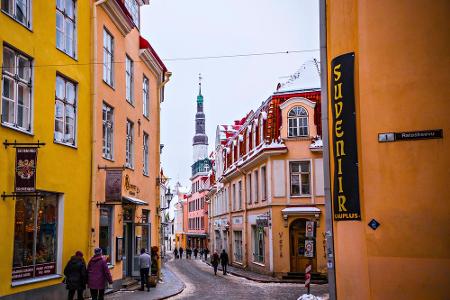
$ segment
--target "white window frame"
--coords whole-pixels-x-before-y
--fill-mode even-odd
[[[104,27],[103,34],[103,81],[107,84],[112,87],[114,86],[114,38],[110,32]]]
[[[134,123],[131,121],[127,119],[126,126],[126,158],[125,167],[133,169],[134,167]]]
[[[149,117],[150,105],[150,100],[149,102],[150,94],[150,87],[149,80],[144,74],[143,79],[143,115],[148,118]]]
[[[126,62],[125,75],[126,95],[126,99],[130,104],[134,104],[134,95],[133,91],[134,87],[134,80],[133,76],[134,70],[133,60],[127,55],[126,56]]]
[[[264,133],[264,120],[262,116],[261,115],[259,122],[259,130],[260,140],[260,144],[265,142]]]
[[[102,113],[103,135],[103,146],[102,148],[103,158],[111,160],[115,159],[114,158],[114,108],[103,101]],[[110,115],[110,118],[107,116]]]
[[[29,29],[33,28],[32,27],[32,9],[31,0],[10,0],[6,2],[10,2],[11,6],[9,10],[4,10],[3,5],[4,0],[1,0],[1,5],[2,3],[1,10],[2,12],[8,15],[16,21],[24,26]],[[23,21],[19,20],[18,15],[16,10],[17,6],[16,3],[18,2],[21,1],[22,5],[24,3],[26,4],[22,7],[25,8],[24,20]]]
[[[57,74],[55,84],[55,113],[54,142],[60,144],[76,147],[77,143],[77,120],[78,116],[77,105],[77,83],[60,74]],[[69,108],[73,108],[73,137],[69,136],[69,138],[67,137],[68,133],[66,131],[68,124],[69,126],[68,120],[67,109]],[[64,84],[64,95],[61,99],[58,94],[58,80],[61,80]],[[70,85],[74,86],[73,87],[74,97],[73,103],[70,102],[67,92]],[[63,133],[61,138],[57,133],[57,122],[62,123]],[[63,107],[62,116],[62,122],[60,117],[58,117],[59,112],[58,107],[58,103],[62,103]]]
[[[288,111],[287,118],[287,125],[288,137],[309,137],[309,118],[307,109],[302,106],[296,106]]]
[[[124,3],[126,8],[132,17],[134,23],[139,30],[140,27],[140,12],[139,5],[136,0],[125,0]]]
[[[11,68],[5,67],[2,68],[2,92],[1,97],[2,101],[1,110],[2,108],[1,121],[2,125],[27,133],[32,134],[33,122],[32,118],[33,114],[33,83],[32,79],[33,75],[33,60],[21,52],[5,45],[3,48],[3,59],[2,66],[5,66],[5,52],[10,52],[14,60],[14,64]],[[28,106],[19,103],[18,94],[19,96],[19,88],[26,89],[29,100]],[[7,120],[4,116],[4,102],[9,102],[9,104],[13,106],[13,113],[12,120]],[[28,124],[21,124],[25,126],[19,126],[19,106],[22,109],[28,110],[28,113],[22,115],[22,120],[25,115],[28,120]],[[12,98],[5,96],[5,84],[6,80],[12,83]],[[20,61],[27,63],[23,68],[18,68]]]
[[[243,259],[243,235],[241,230],[235,230],[237,231],[233,231],[234,241],[234,250],[233,252],[235,261],[238,262],[242,263]],[[240,237],[240,239],[237,238]]]
[[[232,203],[232,207],[233,211],[236,210],[236,185],[234,182],[232,185],[232,199],[233,199]]]
[[[149,175],[149,135],[145,132],[143,132],[143,174],[147,176]]]
[[[242,208],[242,180],[239,180],[238,183],[238,209],[241,210]]]
[[[264,263],[265,248],[264,233],[264,229],[260,230],[259,230],[257,226],[252,226],[253,243],[253,262],[260,263]],[[260,239],[262,242],[262,253],[260,253],[259,248],[259,243]]]
[[[290,161],[289,164],[289,187],[290,195],[293,196],[311,196],[312,183],[311,178],[312,178],[311,169],[311,161],[309,160],[299,160],[297,161]],[[297,176],[298,177],[299,189],[299,193],[295,195],[292,191],[292,180],[293,176]],[[309,175],[308,176],[308,185],[309,193],[303,193],[302,188],[303,184],[301,175],[305,174]],[[308,171],[306,172],[301,170],[301,164],[304,163],[308,164]],[[299,164],[299,172],[293,172],[292,169],[292,165],[294,164]]]
[[[262,166],[261,169],[260,174],[261,172],[261,200],[263,201],[267,200],[267,170],[266,166]]]
[[[77,50],[76,31],[77,33],[76,14],[76,0],[56,0],[56,18],[57,20],[59,15],[63,21],[62,28],[58,28],[57,21],[56,24],[56,41],[55,43],[57,48],[72,57],[76,59]],[[70,23],[73,27],[72,36],[70,37],[68,27]],[[72,1],[72,6],[70,10],[65,6],[67,3],[67,1]],[[60,34],[62,39],[62,45],[58,44],[58,34]],[[72,47],[71,49],[68,47]]]
[[[254,199],[254,203],[258,203],[259,201],[259,174],[258,170],[255,170],[254,173],[254,186],[255,184],[254,191],[255,195]]]
[[[247,202],[248,204],[252,204],[252,173],[248,173],[247,175],[246,184],[246,188]]]

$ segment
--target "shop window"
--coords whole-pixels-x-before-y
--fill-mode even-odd
[[[308,136],[308,114],[305,108],[304,108],[300,106],[296,106],[289,111],[288,116],[288,137],[295,137]]]
[[[12,128],[31,133],[32,100],[31,98],[32,92],[32,74],[31,59],[19,52],[7,47],[3,47],[2,88],[2,109],[1,120],[2,124]]]
[[[234,231],[234,257],[235,261],[240,262],[242,262],[242,231]]]
[[[58,205],[56,195],[50,195],[43,197],[21,197],[16,199],[14,239],[13,267],[12,272],[12,280],[14,281],[40,277],[56,273],[57,246],[58,218]]]
[[[262,227],[252,226],[253,244],[253,250],[254,262],[263,263],[264,263],[264,228]]]
[[[112,243],[113,239],[113,224],[112,220],[113,212],[113,206],[103,206],[100,208],[99,241],[99,247],[102,249],[103,255],[107,257],[108,263],[111,263],[112,251],[113,247]]]
[[[301,161],[299,162],[290,162],[290,175],[291,195],[294,196],[310,195],[310,161]]]

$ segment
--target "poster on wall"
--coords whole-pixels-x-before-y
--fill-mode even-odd
[[[305,236],[308,238],[313,238],[315,235],[315,222],[313,221],[306,221],[306,225]]]
[[[314,240],[305,240],[305,249],[304,256],[306,257],[310,257],[310,258],[314,257]]]
[[[361,220],[359,192],[358,162],[357,151],[356,124],[355,98],[354,91],[354,66],[355,54],[352,52],[337,57],[332,60],[331,67],[331,87],[330,91],[331,105],[331,113],[333,126],[331,132],[332,137],[333,153],[331,157],[334,166],[332,192],[333,198],[333,217],[335,221],[342,221]]]
[[[105,194],[105,201],[109,202],[113,202],[121,201],[122,199],[122,170],[107,170],[106,173]]]
[[[33,148],[18,147],[16,150],[15,178],[15,193],[31,192],[35,192],[36,188],[36,177],[37,155],[37,148]]]

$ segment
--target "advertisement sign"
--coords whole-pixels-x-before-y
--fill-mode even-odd
[[[306,227],[305,236],[308,238],[313,238],[315,235],[315,222],[313,221],[306,221]]]
[[[37,154],[37,148],[27,148],[18,147],[16,150],[15,178],[15,193],[28,192],[35,192],[36,188],[36,176]]]
[[[27,267],[23,267],[13,268],[12,275],[12,281],[22,280],[31,278],[44,276],[54,274],[56,273],[56,263],[54,262],[50,262],[52,263],[48,263],[28,266]]]
[[[304,256],[306,257],[313,258],[314,256],[314,240],[305,240],[305,251]]]
[[[333,59],[331,65],[331,87],[330,91],[331,101],[331,111],[333,127],[331,131],[332,136],[333,154],[331,158],[334,167],[332,191],[333,199],[333,217],[335,221],[361,220],[359,192],[358,160],[357,153],[356,124],[355,99],[354,92],[354,67],[355,53],[347,53]]]
[[[118,202],[116,201],[121,201],[122,197],[122,170],[107,170],[106,173],[105,195],[105,201],[108,202],[113,201]]]

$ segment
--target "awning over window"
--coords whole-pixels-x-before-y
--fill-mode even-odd
[[[321,212],[321,210],[319,208],[315,207],[289,207],[283,209],[282,212],[283,215],[311,215],[320,214]]]
[[[128,196],[122,196],[122,202],[125,203],[133,204],[138,205],[148,205],[148,203],[144,201],[137,198],[132,197]]]

